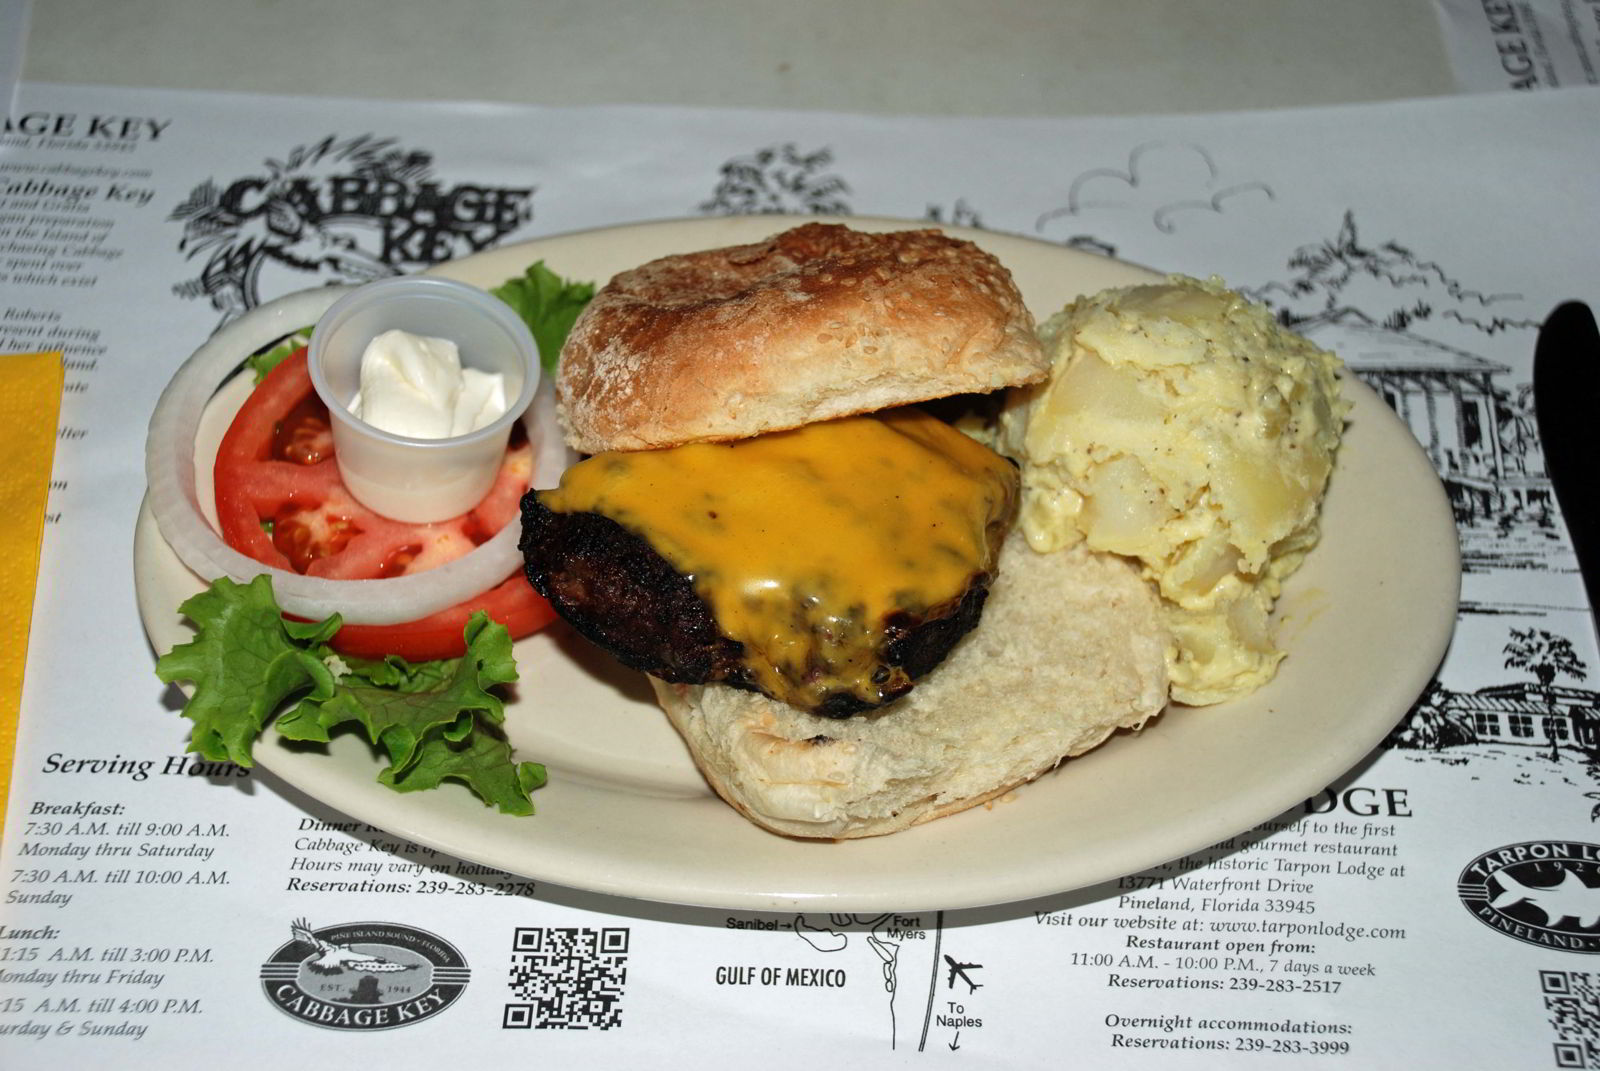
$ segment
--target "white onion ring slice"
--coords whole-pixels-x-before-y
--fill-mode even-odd
[[[215,391],[249,354],[292,332],[314,323],[349,287],[327,287],[298,292],[262,305],[222,328],[180,367],[154,407],[147,437],[145,465],[150,507],[163,537],[187,567],[208,582],[224,575],[242,584],[263,573],[270,577],[279,607],[293,615],[319,621],[337,611],[348,624],[391,625],[418,620],[492,588],[521,568],[520,525],[515,520],[478,548],[456,560],[420,573],[374,580],[332,580],[307,576],[262,564],[230,548],[205,518],[196,490],[196,440],[202,413]],[[573,457],[563,442],[556,420],[554,391],[546,375],[524,420],[534,451],[533,487],[553,487]]]

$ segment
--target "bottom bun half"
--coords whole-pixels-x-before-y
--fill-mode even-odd
[[[1048,771],[1063,759],[1093,749],[1118,728],[1139,728],[1165,706],[1168,693],[1166,650],[1170,640],[1151,590],[1125,562],[1079,549],[1039,555],[1015,532],[1006,543],[981,623],[904,699],[876,714],[832,721],[799,711],[760,695],[721,685],[675,685],[651,679],[658,698],[709,784],[732,806],[763,828],[788,836],[835,839],[882,835],[984,803]]]

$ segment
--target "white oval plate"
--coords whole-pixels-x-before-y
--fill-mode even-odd
[[[729,909],[865,912],[947,909],[1006,903],[1100,883],[1202,849],[1264,821],[1316,794],[1366,756],[1417,698],[1443,654],[1455,622],[1460,580],[1456,533],[1444,490],[1407,429],[1369,389],[1347,375],[1343,386],[1354,407],[1326,506],[1323,541],[1288,585],[1277,615],[1279,643],[1289,652],[1275,681],[1246,699],[1210,708],[1169,710],[1140,734],[1122,734],[997,802],[887,837],[845,842],[801,842],[768,834],[739,817],[707,788],[643,682],[559,627],[516,644],[521,680],[506,725],[519,757],[546,763],[551,783],[535,793],[536,816],[514,819],[485,808],[461,786],[401,795],[375,782],[379,764],[362,741],[346,735],[325,753],[285,748],[269,733],[256,747],[257,762],[311,797],[365,822],[459,857],[545,882],[621,896]],[[760,239],[798,221],[769,217],[733,217],[643,224],[543,239],[444,264],[439,273],[484,287],[496,286],[540,258],[565,278],[599,280],[656,256]],[[1080,294],[1157,278],[1145,269],[1022,237],[946,228],[992,251],[1014,274],[1030,307],[1041,319]],[[142,511],[134,540],[139,607],[155,649],[162,652],[192,636],[175,607],[203,586],[166,546],[147,511]],[[857,218],[846,222],[863,229],[897,229],[915,223]]]

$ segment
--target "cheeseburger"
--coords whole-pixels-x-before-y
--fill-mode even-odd
[[[1165,634],[1152,594],[1126,564],[1082,549],[1040,555],[1011,533],[1020,489],[1015,465],[917,404],[1043,381],[1050,368],[1010,274],[977,246],[928,230],[873,234],[811,223],[759,243],[662,258],[619,275],[600,291],[572,328],[556,382],[569,444],[589,457],[568,470],[559,487],[525,496],[522,546],[529,580],[577,631],[650,677],[657,696],[712,788],[753,821],[783,835],[835,838],[884,834],[992,799],[1125,726],[1139,726],[1166,703]]]

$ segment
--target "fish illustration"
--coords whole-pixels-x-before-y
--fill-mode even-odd
[[[297,939],[314,947],[316,952],[304,960],[305,966],[314,972],[324,974],[338,974],[347,971],[371,973],[391,973],[413,969],[417,964],[402,964],[357,951],[350,946],[330,943],[315,935],[303,919],[292,924],[291,931]]]
[[[1547,887],[1523,885],[1503,871],[1494,874],[1494,879],[1503,890],[1491,901],[1491,907],[1499,911],[1526,902],[1546,915],[1546,926],[1553,926],[1566,919],[1575,919],[1580,928],[1589,929],[1600,923],[1600,889],[1589,885],[1574,871],[1566,870],[1559,884]]]

